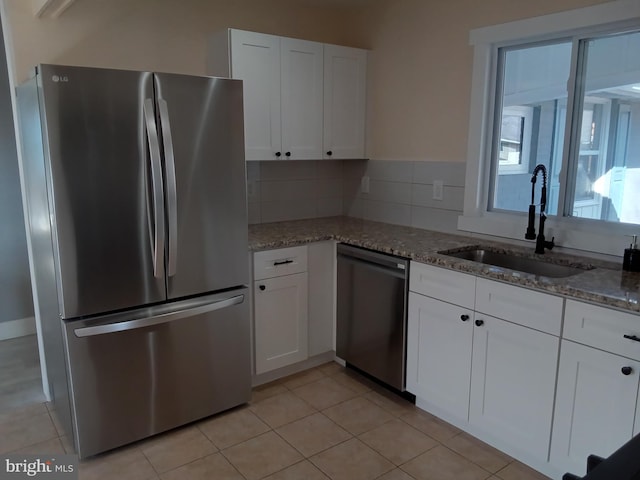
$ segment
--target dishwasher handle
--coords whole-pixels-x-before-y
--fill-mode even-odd
[[[399,278],[405,280],[406,278],[406,269],[405,265],[401,264],[387,265],[365,260],[348,255],[338,254],[338,261],[344,261],[363,266],[371,270],[374,270],[384,274]]]
[[[408,267],[409,261],[404,258],[392,255],[369,250],[362,248],[344,244],[338,244],[337,249],[337,254],[338,258],[342,258],[357,259],[363,262],[372,264],[389,269],[404,272],[408,271]]]

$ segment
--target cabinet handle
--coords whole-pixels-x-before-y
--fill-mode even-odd
[[[288,259],[286,260],[278,261],[274,261],[273,265],[276,266],[278,266],[293,263],[293,260]]]
[[[460,319],[464,322],[468,321],[470,317],[468,316],[470,315],[464,314],[460,316]]]
[[[640,342],[640,337],[639,337],[635,335],[626,335],[625,333],[624,337],[625,339],[629,339],[638,342]]]
[[[288,157],[290,157],[291,156],[291,152],[287,152],[284,154]]]
[[[327,151],[326,154],[328,156],[332,156],[333,152],[332,154],[332,151]]]
[[[281,155],[281,151],[280,153],[279,151],[275,153],[276,158],[277,157],[280,157]]]
[[[480,319],[479,319],[475,321],[475,325],[479,327],[483,325],[484,323],[484,321]]]
[[[264,291],[266,288],[266,286],[264,285],[259,285],[259,289],[262,291]]]
[[[630,375],[633,371],[632,367],[629,366],[625,366],[621,368],[621,370],[622,374],[626,376]]]

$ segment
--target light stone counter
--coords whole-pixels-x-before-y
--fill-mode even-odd
[[[573,298],[628,311],[640,312],[640,273],[622,272],[621,265],[552,251],[542,255],[535,254],[532,247],[528,248],[463,236],[363,220],[346,217],[329,217],[325,218],[272,223],[249,226],[249,248],[254,251],[287,247],[325,240],[332,240],[400,256],[428,264],[435,265]],[[493,250],[508,252],[557,264],[596,267],[573,276],[562,278],[550,278],[482,264],[437,253],[446,250],[479,247],[489,247]]]

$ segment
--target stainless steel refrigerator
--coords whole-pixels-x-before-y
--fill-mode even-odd
[[[179,426],[249,401],[251,394],[246,194],[241,81],[159,73],[48,65],[39,65],[35,76],[18,89],[23,149],[23,166],[36,306],[39,316],[50,390],[57,415],[73,437],[78,454],[83,458]]]

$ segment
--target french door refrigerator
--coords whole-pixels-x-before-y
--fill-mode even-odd
[[[33,282],[48,383],[57,415],[72,435],[78,455],[84,458],[247,402],[250,397],[250,349],[246,194],[241,81],[170,74],[49,65],[39,65],[33,78],[18,89],[23,149],[24,198],[27,206]]]

